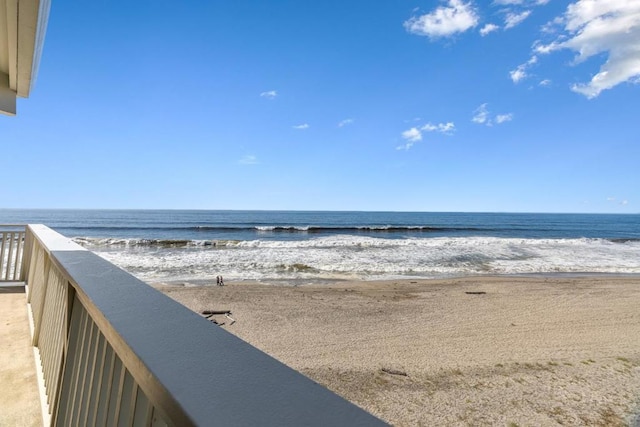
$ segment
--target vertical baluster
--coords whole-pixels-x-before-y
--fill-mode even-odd
[[[86,385],[89,360],[91,350],[91,346],[94,330],[94,323],[90,316],[87,314],[87,334],[82,343],[83,355],[80,361],[80,367],[79,380],[77,384],[77,391],[74,400],[76,405],[72,414],[72,424],[76,425],[80,425],[80,419],[83,403],[85,385]]]
[[[134,415],[132,425],[137,426],[146,426],[150,425],[152,414],[153,408],[144,392],[138,388],[136,395]]]
[[[125,368],[120,359],[116,354],[115,363],[115,367],[113,377],[114,381],[111,386],[108,411],[106,426],[112,426],[116,425],[118,419],[122,394],[123,385],[124,385]]]
[[[3,276],[5,262],[4,260],[5,256],[5,252],[6,244],[5,245],[6,237],[7,232],[4,231],[0,232],[1,239],[0,244],[0,280]]]
[[[88,405],[90,397],[91,387],[95,373],[95,366],[98,342],[101,334],[96,324],[92,321],[92,335],[88,344],[88,359],[86,365],[86,369],[84,383],[82,390],[82,394],[80,402],[81,408],[79,415],[78,421],[80,425],[86,425],[86,420],[88,412]]]
[[[21,266],[23,261],[23,252],[24,254],[23,246],[24,232],[17,232],[17,246],[13,274],[12,280],[18,280],[19,278],[18,272],[21,270]],[[20,270],[18,269],[20,264]]]
[[[54,346],[52,350],[53,358],[51,377],[53,386],[49,398],[49,408],[52,414],[58,398],[58,390],[60,386],[63,360],[63,355],[64,343],[66,339],[65,330],[65,321],[67,306],[66,282],[60,274],[56,272],[56,298],[57,302],[55,324],[56,326],[53,334],[54,338]]]
[[[8,281],[10,277],[11,266],[12,262],[14,247],[14,233],[12,232],[6,232],[9,237],[9,250],[6,264],[5,277],[5,281]]]
[[[118,413],[118,427],[128,427],[133,414],[131,406],[131,401],[134,387],[136,386],[131,375],[128,370],[125,369],[125,373],[124,382],[121,392],[120,405]]]
[[[68,335],[64,338],[67,342],[67,350],[65,353],[60,395],[57,405],[56,414],[56,424],[61,426],[68,425],[69,412],[71,405],[71,399],[73,392],[73,382],[77,369],[77,365],[80,355],[79,347],[78,343],[82,332],[83,310],[76,297],[74,297],[71,307],[71,317],[69,321]]]
[[[86,342],[89,319],[87,312],[76,297],[74,304],[74,308],[77,305],[82,314],[80,337],[76,344],[77,350],[77,358],[73,364],[74,375],[71,384],[70,395],[67,414],[68,425],[73,425],[74,415],[77,410],[77,404],[78,390],[80,386],[80,379],[82,375],[82,362],[86,354],[84,342]]]
[[[100,396],[96,410],[96,420],[94,425],[99,427],[106,426],[110,398],[113,385],[116,357],[115,353],[110,345],[107,345],[105,356],[106,363],[105,368],[103,371],[101,383]]]
[[[101,396],[102,384],[106,360],[106,351],[108,344],[103,334],[100,334],[100,340],[98,344],[96,367],[92,381],[90,399],[88,403],[88,415],[85,424],[91,426],[96,425],[96,418],[97,410]]]

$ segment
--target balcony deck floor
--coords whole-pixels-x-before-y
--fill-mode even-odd
[[[36,368],[29,326],[26,298],[23,284],[11,284],[1,283],[0,289],[0,426],[11,426],[22,427],[43,425],[41,406],[36,373]]]

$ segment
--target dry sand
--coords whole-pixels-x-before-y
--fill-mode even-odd
[[[0,427],[31,427],[42,426],[43,422],[36,372],[36,366],[29,327],[26,296],[24,292],[24,287],[14,286],[0,286]]]
[[[582,277],[499,277],[377,282],[355,282],[299,287],[236,283],[223,286],[156,285],[159,290],[195,311],[230,309],[236,322],[219,317],[222,327],[393,425],[507,425],[516,426],[593,425],[635,425],[638,421],[633,414],[640,412],[640,277]]]

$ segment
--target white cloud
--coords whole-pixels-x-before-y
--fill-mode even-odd
[[[523,79],[527,77],[526,68],[523,63],[515,69],[511,71],[510,72],[510,77],[514,83],[517,83]]]
[[[487,23],[484,27],[481,28],[479,32],[480,32],[481,36],[485,36],[492,32],[499,30],[500,27],[497,25],[491,23]]]
[[[541,86],[546,87],[551,85],[552,81],[549,79],[545,79],[539,82],[539,86]]]
[[[428,123],[424,125],[419,129],[422,131],[433,132],[437,132],[450,135],[455,130],[455,126],[453,122],[449,122],[445,123],[434,124]]]
[[[513,118],[513,114],[511,113],[507,113],[509,114],[498,114],[495,119],[495,121],[497,124],[501,124],[505,122],[511,121]]]
[[[522,22],[531,14],[531,10],[527,10],[520,13],[513,13],[509,12],[505,17],[505,29],[509,29],[516,26]]]
[[[549,2],[549,0],[494,0],[493,4],[497,5],[508,6],[536,6],[543,5]]]
[[[436,124],[428,123],[420,127],[413,127],[401,133],[402,138],[408,141],[406,144],[396,147],[398,149],[408,150],[412,147],[414,143],[422,140],[423,136],[423,132],[438,132],[447,135],[451,135],[455,130],[455,126],[453,122],[448,122],[444,123],[440,123]]]
[[[396,150],[407,150],[411,149],[414,144],[415,143],[410,141],[403,145],[401,145],[396,147]]]
[[[607,197],[606,199],[608,202],[615,203],[622,206],[625,206],[629,204],[629,201],[625,199],[618,201],[616,197]]]
[[[260,93],[260,97],[263,97],[269,99],[273,99],[277,97],[277,95],[278,95],[276,90],[270,90],[272,91],[267,91]]]
[[[487,109],[487,103],[485,103],[481,105],[474,111],[474,114],[472,120],[472,121],[479,124],[483,124],[487,122],[488,120],[489,113]]]
[[[487,126],[493,126],[493,124],[501,124],[513,120],[513,113],[498,114],[492,119],[491,114],[488,108],[488,103],[484,103],[479,106],[473,113],[472,122],[479,124],[483,124]]]
[[[510,77],[514,83],[517,83],[529,76],[527,71],[530,67],[538,62],[538,57],[534,55],[525,63],[520,65],[515,69],[510,72]]]
[[[624,82],[637,83],[637,78],[640,74],[640,0],[578,0],[568,6],[563,18],[564,31],[551,43],[544,45],[540,44],[535,47],[537,53],[547,53],[568,48],[576,53],[575,63],[581,63],[587,59],[604,53],[607,54],[607,60],[589,82],[572,85],[571,89],[590,98],[595,98],[603,91],[614,87]]]
[[[416,142],[422,140],[422,134],[420,130],[415,127],[412,127],[412,128],[403,132],[402,133],[402,137],[410,142]]]
[[[350,119],[347,119],[343,120],[338,123],[338,127],[343,127],[347,125],[351,124],[355,121],[354,120],[349,118]]]
[[[257,164],[259,163],[256,156],[252,155],[245,155],[245,156],[241,158],[238,162],[239,164],[246,165],[250,165]]]
[[[404,23],[405,28],[411,33],[432,38],[447,37],[464,32],[474,27],[478,24],[479,18],[471,3],[466,3],[461,0],[448,0],[447,5],[438,7],[433,12],[416,17],[412,17]]]
[[[558,16],[559,17],[556,17],[552,20],[548,22],[541,27],[541,31],[544,33],[550,34],[554,34],[558,32],[561,28],[563,26],[564,20],[562,17]]]
[[[294,129],[301,130],[305,130],[309,128],[310,127],[309,124],[305,123],[303,124],[292,126]]]

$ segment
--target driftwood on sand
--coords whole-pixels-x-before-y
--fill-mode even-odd
[[[406,372],[390,368],[383,367],[383,368],[379,369],[383,372],[387,373],[387,374],[403,376],[408,376],[408,374]]]
[[[224,325],[224,323],[219,323],[214,319],[210,319],[211,317],[215,315],[223,315],[231,321],[230,325],[232,325],[237,321],[231,317],[231,310],[204,310],[200,313],[206,318],[211,320],[214,324]]]

